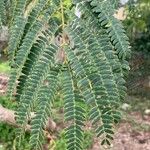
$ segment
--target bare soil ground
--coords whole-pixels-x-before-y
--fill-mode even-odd
[[[144,116],[144,119],[141,114],[137,112],[135,112],[130,114],[129,113],[130,117],[134,120],[127,122],[128,121],[123,121],[118,127],[117,132],[115,135],[115,137],[112,145],[108,148],[102,147],[97,139],[95,139],[95,143],[94,143],[92,148],[89,150],[102,150],[106,149],[111,150],[150,150],[150,120],[150,116]],[[149,129],[147,129],[148,127]]]

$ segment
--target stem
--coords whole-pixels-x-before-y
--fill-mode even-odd
[[[64,31],[65,25],[64,12],[63,2],[64,1],[60,0],[61,9],[61,13],[62,27],[62,45],[61,46],[63,47],[65,43],[65,35]]]

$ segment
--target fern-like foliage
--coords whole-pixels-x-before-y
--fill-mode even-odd
[[[114,125],[120,121],[121,117],[119,108],[126,95],[125,78],[129,70],[128,59],[131,55],[129,43],[121,22],[114,17],[115,12],[118,7],[118,0],[73,0],[72,7],[65,11],[62,0],[40,0],[36,1],[20,0],[14,3],[10,3],[12,15],[10,24],[10,32],[11,34],[9,42],[8,51],[12,71],[8,87],[8,96],[11,98],[16,91],[15,97],[19,104],[16,116],[19,127],[17,131],[17,137],[19,141],[23,139],[26,128],[30,119],[31,119],[31,133],[30,141],[31,149],[42,149],[42,144],[44,140],[44,131],[48,117],[52,117],[51,110],[57,91],[59,76],[62,76],[62,89],[64,100],[64,114],[67,125],[65,132],[67,150],[83,150],[84,130],[87,112],[88,114],[88,119],[92,122],[92,126],[97,136],[101,138],[102,145],[107,143],[109,146],[113,138],[115,127]],[[61,55],[57,54],[64,52],[62,62],[57,61]],[[60,35],[60,32],[62,36],[60,42],[56,42],[56,37]],[[35,116],[31,118],[31,112],[35,112]],[[84,105],[88,107],[89,111],[85,111]],[[5,7],[1,7],[0,10],[0,11]],[[74,10],[78,11],[76,14]]]
[[[84,108],[82,108],[83,99],[82,98],[79,94],[75,88],[74,78],[72,73],[70,69],[68,68],[68,70],[63,73],[64,78],[63,81],[63,91],[65,102],[64,110],[65,120],[66,121],[67,121],[69,125],[69,121],[71,125],[68,126],[66,130],[66,136],[65,134],[67,141],[67,148],[68,150],[75,149],[82,149],[83,137],[83,130],[85,118],[85,112]],[[69,71],[70,70],[70,73]]]
[[[58,83],[58,79],[59,67],[51,69],[51,70],[47,76],[46,81],[47,83],[40,88],[37,98],[37,103],[38,107],[37,109],[36,116],[32,119],[31,124],[32,128],[31,131],[31,135],[32,135],[30,139],[31,146],[35,148],[36,149],[42,149],[42,142],[40,142],[44,140],[44,134],[43,130],[46,125],[47,120],[50,115],[51,117],[51,106],[56,94],[57,90]]]
[[[5,0],[1,0],[0,3],[0,26],[7,24],[6,23],[7,18],[6,17],[6,13]]]

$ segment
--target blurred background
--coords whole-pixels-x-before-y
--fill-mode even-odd
[[[131,70],[127,79],[128,95],[122,106],[123,114],[123,118],[122,122],[118,125],[116,134],[113,142],[110,148],[112,150],[150,150],[150,0],[121,0],[119,9],[115,16],[122,21],[125,27],[127,33],[129,37],[132,48],[132,57],[130,60],[130,64]],[[8,42],[8,31],[7,27],[3,26],[3,30],[0,30],[0,104],[8,109],[15,110],[17,104],[15,100],[11,100],[11,101],[6,98],[6,94],[7,84],[10,72],[10,70],[7,59],[7,55],[6,51]],[[58,136],[58,132],[64,127],[62,112],[63,102],[60,95],[53,109],[56,111],[55,120],[57,128],[57,132],[52,133],[53,137],[47,137],[44,147],[45,150],[49,149],[52,150],[65,150],[63,131],[61,131],[61,137]],[[15,128],[9,125],[0,122],[0,150],[16,150],[13,146],[15,143]],[[98,139],[94,137],[91,132],[87,131],[85,134],[84,150],[99,150],[103,149],[99,144]],[[27,150],[29,149],[28,145],[29,133],[27,133],[21,147],[19,147],[19,150]],[[69,0],[64,0],[66,7],[69,6]],[[53,142],[53,138],[55,139]]]

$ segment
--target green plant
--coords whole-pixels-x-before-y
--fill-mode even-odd
[[[150,1],[148,0],[139,0],[133,1],[135,0],[129,0],[127,5],[126,6],[126,14],[127,14],[126,18],[123,23],[126,27],[127,31],[128,36],[129,35],[131,46],[132,44],[132,51],[133,49],[132,57],[130,61],[131,67],[132,68],[129,74],[127,85],[128,91],[128,95],[133,95],[143,97],[149,97],[149,90],[147,87],[149,78],[149,74],[150,54],[149,56],[150,48],[150,40],[149,42],[150,34],[150,22],[149,18],[150,14]]]
[[[9,74],[10,70],[10,68],[8,62],[1,62],[0,60],[0,73],[3,73],[7,74],[5,73]]]
[[[92,139],[93,137],[93,133],[92,133],[89,131],[85,131],[83,135],[84,140],[83,145],[83,149],[86,150],[90,148],[91,148],[92,145],[94,140]],[[56,147],[53,149],[58,150],[64,150],[68,147],[66,147],[66,143],[65,138],[66,140],[65,135],[65,134],[63,131],[60,135],[60,138],[57,139],[54,147]]]
[[[14,144],[15,142],[15,128],[12,126],[8,125],[5,123],[0,123],[0,142],[2,146],[3,150],[12,150],[13,145],[16,145]],[[10,109],[15,109],[17,107],[17,103],[16,102],[11,100],[11,101],[5,96],[0,96],[0,104]],[[16,147],[16,149],[24,150],[28,150],[29,148],[28,141],[29,137],[29,133],[26,133],[25,135],[25,139],[21,142],[21,146],[20,147]]]
[[[17,114],[17,122],[20,127],[17,133],[19,141],[23,139],[25,131],[25,127],[28,123],[31,111],[37,112],[35,116],[31,121],[31,133],[30,142],[31,148],[38,149],[42,149],[42,142],[44,138],[44,128],[47,119],[51,114],[51,110],[57,91],[59,76],[61,76],[62,82],[62,88],[64,103],[64,112],[65,120],[68,125],[65,130],[65,137],[68,150],[79,150],[83,149],[84,133],[85,120],[91,120],[96,135],[102,137],[102,145],[106,144],[110,145],[114,132],[114,126],[121,118],[119,107],[126,94],[125,82],[124,78],[127,74],[129,69],[128,60],[130,56],[129,42],[122,25],[114,16],[115,11],[118,7],[118,0],[76,0],[72,1],[70,7],[64,8],[62,0],[46,0],[32,1],[28,4],[26,0],[18,0],[16,3],[13,13],[12,21],[10,24],[10,37],[8,50],[10,62],[12,70],[8,87],[8,94],[11,98],[15,88],[17,92],[16,97],[19,103]],[[58,42],[54,39],[61,33],[60,41]],[[57,16],[58,12],[61,12],[61,21]],[[90,108],[88,112],[84,108],[85,104]],[[65,20],[64,13],[68,15],[67,21]],[[85,116],[88,113],[88,117]]]
[[[124,19],[124,23],[127,29],[127,34],[129,35],[133,49],[137,51],[141,51],[145,53],[149,52],[150,47],[150,43],[148,39],[150,38],[150,23],[149,19],[150,13],[150,1],[148,0],[139,0],[135,1],[133,0],[129,0],[129,1],[126,7],[126,12],[127,16],[125,20]]]

